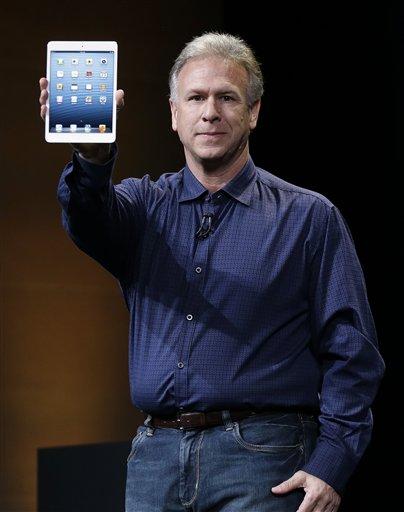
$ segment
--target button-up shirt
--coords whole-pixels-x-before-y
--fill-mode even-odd
[[[93,165],[75,154],[61,175],[58,192],[64,227],[77,246],[96,260],[117,278],[130,314],[129,345],[129,372],[132,402],[136,407],[151,414],[169,415],[177,412],[251,408],[257,410],[284,408],[319,411],[320,433],[317,444],[303,470],[320,478],[341,492],[369,443],[372,427],[371,405],[384,371],[384,362],[379,352],[376,331],[367,296],[364,276],[347,223],[336,206],[322,194],[292,184],[254,165],[251,156],[237,175],[216,193],[210,193],[187,166],[177,172],[164,173],[154,182],[148,173],[141,178],[129,178],[114,186],[111,178],[116,155],[115,147],[113,157],[104,165]],[[206,236],[198,238],[197,233],[209,213],[211,217]]]

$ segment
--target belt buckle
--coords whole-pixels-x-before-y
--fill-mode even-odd
[[[177,417],[177,421],[180,425],[179,429],[183,430],[182,429],[202,427],[206,425],[206,420],[204,412],[188,412],[186,413],[182,413],[178,419]]]

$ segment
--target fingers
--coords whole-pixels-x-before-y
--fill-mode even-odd
[[[46,105],[42,105],[40,109],[40,114],[41,118],[45,121],[47,109]]]
[[[124,106],[124,91],[121,89],[120,89],[116,91],[116,96],[117,110],[120,111]]]
[[[334,498],[324,497],[317,497],[313,494],[307,492],[303,501],[298,508],[297,512],[337,512],[339,505],[339,500]]]
[[[40,93],[39,99],[39,103],[42,105],[45,105],[48,97],[48,91],[46,89],[42,89]]]
[[[341,500],[336,491],[328,484],[320,479],[312,475],[306,473],[307,477],[305,483],[304,489],[306,494],[297,511],[298,512],[336,512]]]
[[[330,503],[310,501],[305,502],[303,501],[299,508],[297,512],[337,512],[338,508],[338,506],[332,503]]]
[[[289,492],[296,488],[303,487],[305,483],[306,473],[302,471],[297,471],[292,477],[276,486],[271,488],[272,492],[281,494]]]
[[[46,89],[48,85],[48,82],[46,78],[44,77],[42,77],[41,79],[40,77],[39,84],[41,91],[42,89]]]
[[[317,510],[316,507],[319,503],[318,499],[317,499],[309,493],[306,493],[305,497],[299,507],[297,511],[298,512],[314,512],[314,510]]]
[[[40,115],[43,120],[45,120],[47,111],[46,102],[48,98],[48,90],[47,92],[48,82],[45,77],[41,77],[39,81],[40,91],[39,102],[41,106],[40,109]],[[116,95],[117,109],[119,112],[124,106],[124,92],[121,88],[116,91]]]
[[[48,97],[48,92],[47,90],[48,82],[46,78],[42,77],[39,81],[40,91],[39,102],[41,106],[40,109],[40,115],[43,120],[45,120],[47,108],[46,106],[46,102]]]
[[[339,505],[334,503],[330,503],[329,506],[324,509],[324,512],[337,512]]]

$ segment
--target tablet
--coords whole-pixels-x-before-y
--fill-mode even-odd
[[[117,43],[113,41],[50,41],[47,46],[47,69],[48,91],[47,110],[45,126],[45,138],[47,142],[59,143],[110,143],[115,141],[116,135],[116,101],[115,96],[117,85]]]

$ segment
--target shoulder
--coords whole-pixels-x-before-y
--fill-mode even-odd
[[[156,199],[161,198],[175,191],[182,179],[183,170],[180,171],[163,173],[158,179],[154,180],[149,173],[146,174],[139,178],[132,177],[123,179],[117,188],[130,194],[138,194],[142,195],[144,199]]]
[[[293,184],[266,170],[256,167],[257,173],[257,177],[263,192],[283,210],[291,210],[295,214],[307,216],[312,220],[317,220],[321,224],[327,221],[332,212],[337,209],[334,203],[326,196],[316,191]]]
[[[273,193],[288,195],[290,199],[299,199],[309,204],[316,203],[323,204],[327,210],[335,206],[327,197],[320,193],[291,183],[270,172],[256,166],[258,178],[262,185],[273,191]]]

